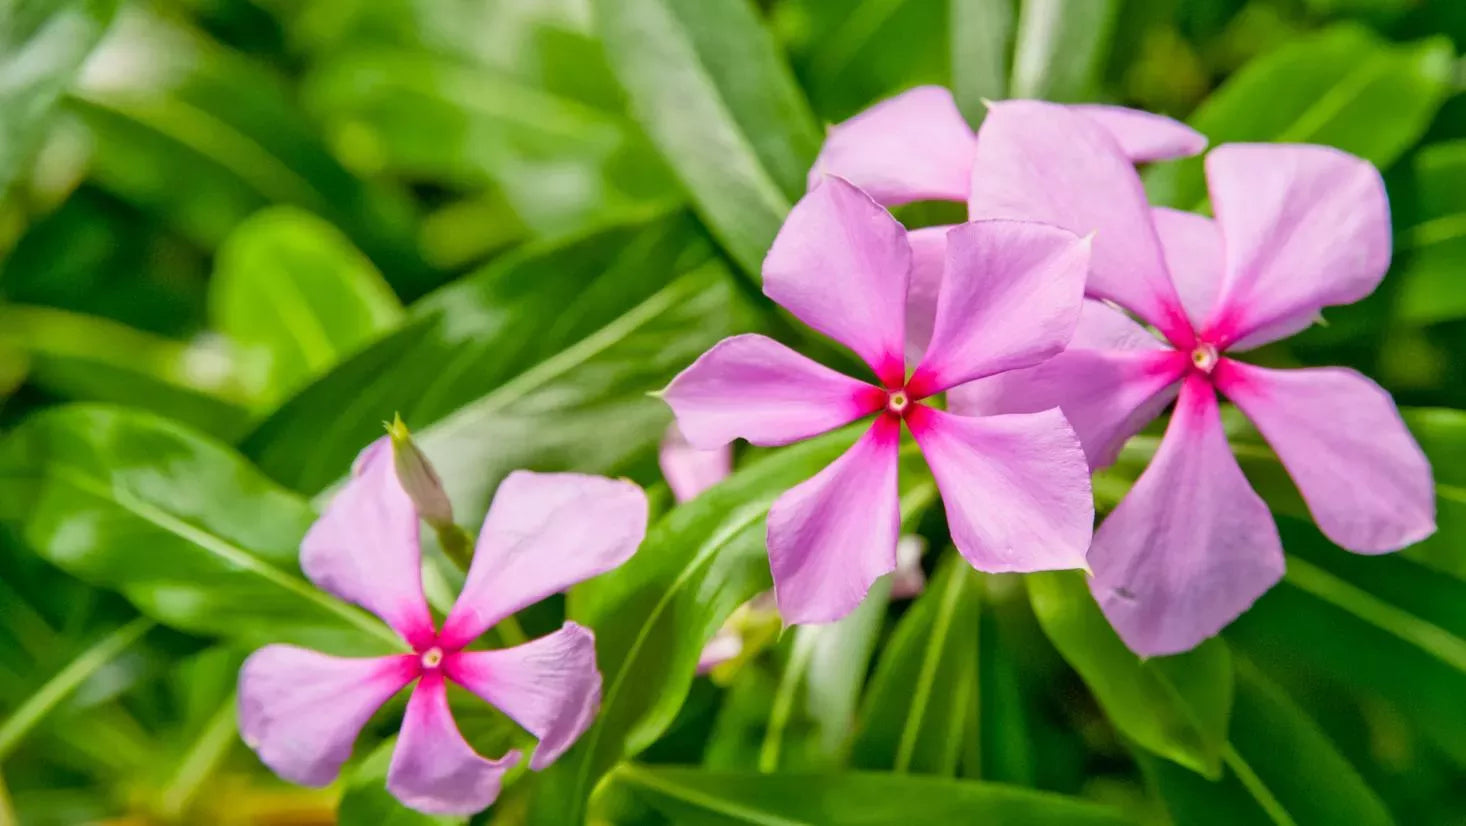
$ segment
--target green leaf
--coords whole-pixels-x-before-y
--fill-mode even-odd
[[[54,106],[71,85],[89,54],[105,34],[117,9],[117,0],[13,0],[0,8],[0,76],[7,80],[0,88],[0,195],[23,173],[30,157],[42,143]]]
[[[984,99],[998,100],[1008,97],[1009,68],[1013,51],[1018,5],[1017,0],[949,0],[952,76],[952,89],[959,107],[971,123],[980,122],[985,113]]]
[[[861,768],[891,768],[900,773],[911,772],[955,776],[965,733],[972,726],[973,698],[978,689],[979,574],[957,553],[949,551],[924,593],[902,618],[880,658],[865,699],[852,752],[852,765]]]
[[[672,722],[692,681],[701,649],[738,605],[771,586],[765,544],[765,520],[770,503],[783,491],[814,474],[852,443],[855,434],[848,430],[782,449],[738,470],[727,480],[655,522],[638,554],[620,568],[578,589],[571,603],[571,617],[594,629],[604,682],[600,715],[575,748],[542,775],[535,801],[533,822],[541,824],[582,823],[586,802],[597,781],[622,757],[636,754],[652,743]]]
[[[1043,630],[1070,665],[1080,674],[1113,725],[1143,748],[1194,771],[1213,777],[1220,771],[1233,695],[1231,655],[1225,643],[1215,638],[1184,654],[1143,660],[1128,649],[1106,621],[1089,592],[1082,573],[1066,571],[1028,575],[1030,602]]]
[[[1238,141],[1306,142],[1331,145],[1360,156],[1384,169],[1422,136],[1449,91],[1454,57],[1450,42],[1440,37],[1404,45],[1389,44],[1367,30],[1342,23],[1321,32],[1298,39],[1245,65],[1195,111],[1188,123],[1208,136],[1213,146]],[[1145,178],[1152,201],[1189,209],[1205,202],[1206,190],[1201,157],[1156,166]]]
[[[237,438],[248,426],[247,394],[229,354],[201,343],[191,345],[156,336],[104,318],[39,306],[0,305],[0,344],[25,354],[30,382],[60,396],[76,400],[111,402],[157,412],[225,439]]]
[[[689,768],[624,765],[610,777],[608,793],[624,795],[663,814],[676,824],[719,826],[902,826],[913,823],[1020,823],[1029,826],[1128,823],[1127,819],[1112,809],[1047,793],[995,784],[869,772],[828,775],[722,773]],[[610,823],[633,823],[611,816]]]
[[[298,490],[315,493],[344,474],[357,452],[381,433],[381,422],[399,412],[441,477],[462,523],[476,529],[499,480],[514,468],[655,476],[652,454],[670,419],[665,403],[649,396],[721,337],[756,326],[735,283],[689,215],[679,214],[605,230],[566,242],[531,247],[452,284],[413,305],[406,325],[342,364],[289,401],[244,442],[244,449],[273,477]]]
[[[257,386],[268,402],[293,389],[392,328],[403,316],[401,305],[375,268],[336,228],[316,216],[294,207],[282,206],[261,210],[235,229],[218,252],[210,290],[210,314],[215,327],[239,345],[261,357]]]
[[[1095,94],[1111,48],[1120,7],[1120,0],[1092,0],[1076,4],[1068,0],[1024,0],[1019,11],[1013,57],[1011,96],[1017,98],[1036,98],[1060,101],[1088,100]]]
[[[612,70],[629,96],[632,111],[683,184],[704,222],[745,272],[757,279],[763,258],[792,203],[805,190],[805,177],[820,144],[819,130],[806,102],[749,0],[626,0],[594,5],[596,21]]]
[[[348,775],[337,811],[337,822],[342,826],[454,826],[465,822],[465,818],[428,815],[405,807],[386,789],[386,779],[397,737],[391,737],[374,750]]]
[[[1151,757],[1139,755],[1143,770],[1159,791],[1175,822],[1198,826],[1254,823],[1281,826],[1346,823],[1362,826],[1388,826],[1394,822],[1381,801],[1301,708],[1254,669],[1239,663],[1235,706],[1231,726],[1231,742],[1226,751],[1227,775],[1215,783]]]
[[[1396,243],[1397,269],[1391,278],[1398,281],[1398,295],[1394,310],[1396,320],[1408,325],[1423,326],[1466,317],[1466,290],[1462,280],[1466,275],[1466,139],[1427,146],[1412,159],[1411,224],[1398,234]]]
[[[45,559],[93,585],[119,591],[148,617],[188,632],[231,637],[248,644],[287,640],[328,650],[376,653],[403,645],[393,632],[369,615],[316,588],[299,574],[296,549],[314,515],[304,501],[270,482],[228,448],[173,423],[138,411],[90,405],[76,405],[52,409],[31,417],[0,443],[0,517]]]

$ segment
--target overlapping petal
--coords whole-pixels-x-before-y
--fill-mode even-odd
[[[1169,272],[1187,316],[1195,329],[1201,330],[1211,316],[1224,278],[1222,238],[1214,221],[1206,216],[1158,206],[1151,213]]]
[[[1271,370],[1224,359],[1216,371],[1217,386],[1251,418],[1294,479],[1322,532],[1340,546],[1365,554],[1394,551],[1424,539],[1435,531],[1435,494],[1430,463],[1406,427],[1388,393],[1363,375],[1344,368]]]
[[[884,404],[884,395],[879,389],[830,369],[765,336],[746,334],[722,340],[679,374],[662,394],[676,416],[678,426],[692,446],[701,449],[719,448],[738,437],[760,446],[783,445],[823,433],[871,413]]]
[[[965,201],[975,145],[975,136],[959,111],[949,89],[925,85],[880,102],[844,122],[831,127],[808,179],[813,189],[827,173],[850,181],[883,205],[892,206],[923,200]]]
[[[794,206],[780,230],[763,264],[763,292],[811,327],[846,345],[862,358],[889,387],[899,387],[904,381],[905,304],[912,253],[903,227],[879,204],[845,180],[828,176]]]
[[[531,756],[530,767],[536,770],[544,769],[568,749],[591,724],[599,704],[602,679],[596,666],[595,639],[590,630],[569,621],[558,632],[508,649],[462,652],[448,658],[443,665],[448,677],[499,709],[540,740]]]
[[[444,676],[440,670],[425,671],[407,704],[405,717],[388,772],[387,787],[392,794],[409,807],[431,814],[466,815],[486,809],[499,795],[503,775],[522,757],[518,751],[511,751],[498,760],[489,760],[478,755],[464,739],[452,717],[448,703]]]
[[[378,615],[413,645],[427,645],[433,637],[433,624],[422,589],[418,515],[397,478],[387,437],[383,437],[363,451],[352,476],[307,533],[301,545],[301,565],[305,574],[319,587]]]
[[[993,218],[1040,221],[1083,235],[1095,233],[1087,293],[1095,298],[1113,300],[1156,326],[1179,347],[1191,346],[1192,333],[1167,272],[1144,191],[1132,164],[1113,137],[1096,122],[1063,106],[1033,101],[1009,101],[993,105],[980,131],[969,201],[969,216],[973,219]]]
[[[925,456],[942,495],[954,544],[973,566],[986,572],[1022,572],[1083,567],[1093,528],[1093,510],[1089,473],[1078,438],[1058,410],[978,418],[959,416],[919,406],[907,417],[913,434]]]
[[[976,221],[953,228],[947,235],[947,254],[932,337],[925,356],[908,384],[913,397],[920,398],[987,375],[1028,367],[1061,352],[1071,339],[1079,316],[1090,255],[1090,240],[1053,226],[1019,221]]]
[[[1103,104],[1073,104],[1068,107],[1094,121],[1110,134],[1125,155],[1135,164],[1193,156],[1201,153],[1207,146],[1206,137],[1190,127],[1171,118],[1136,109]]]
[[[408,654],[374,658],[340,658],[288,645],[269,645],[253,653],[242,666],[239,679],[238,708],[240,736],[275,773],[293,782],[311,786],[329,785],[349,757],[358,734],[376,710],[415,677],[415,658]]]
[[[1389,266],[1392,245],[1388,201],[1380,174],[1369,162],[1327,146],[1268,144],[1229,144],[1212,151],[1206,159],[1207,178],[1216,221],[1226,245],[1224,286],[1206,332],[1230,349],[1241,349],[1283,337],[1307,326],[1324,306],[1353,303],[1373,292]]]
[[[908,238],[912,252],[912,264],[907,296],[906,329],[906,359],[909,364],[919,364],[929,344],[935,323],[938,302],[947,256],[947,234],[953,226],[932,226],[909,231]]]
[[[660,469],[676,501],[685,502],[692,500],[705,490],[726,478],[732,471],[732,453],[728,445],[712,450],[701,450],[690,445],[675,423],[669,426],[659,447],[658,460]]]
[[[488,511],[462,593],[445,621],[439,643],[445,648],[460,648],[505,617],[571,585],[617,567],[634,553],[645,535],[649,508],[643,489],[628,481],[568,473],[543,474],[516,470],[502,482]]]
[[[1092,591],[1112,625],[1131,649],[1147,657],[1187,651],[1226,626],[1281,578],[1284,565],[1281,543],[1271,513],[1247,482],[1228,447],[1213,389],[1200,374],[1194,374],[1184,383],[1170,424],[1155,457],[1126,497],[1100,526],[1089,553]]]
[[[767,542],[779,610],[787,623],[819,623],[840,619],[859,604],[876,578],[895,569],[899,522],[897,475],[900,420],[883,414],[846,453],[808,480],[788,490],[775,501],[768,514]]]

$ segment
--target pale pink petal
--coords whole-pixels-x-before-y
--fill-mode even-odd
[[[926,546],[925,540],[918,535],[903,535],[898,539],[897,552],[897,566],[892,575],[891,599],[911,599],[921,594],[926,588],[926,578],[921,562]]]
[[[1131,649],[1146,657],[1187,651],[1225,627],[1282,577],[1284,565],[1281,543],[1270,511],[1248,484],[1229,449],[1221,423],[1216,396],[1206,379],[1195,373],[1184,383],[1173,417],[1154,459],[1122,502],[1099,527],[1089,554],[1092,591],[1114,628]]]
[[[1215,373],[1217,386],[1253,420],[1296,482],[1322,532],[1341,547],[1366,554],[1398,550],[1435,533],[1435,494],[1430,463],[1404,424],[1388,392],[1364,376],[1346,368],[1271,370],[1223,359]]]
[[[335,779],[343,763],[350,757],[356,737],[375,711],[416,676],[416,658],[410,654],[373,658],[339,658],[288,645],[271,645],[254,652],[244,663],[239,678],[238,715],[241,737],[275,773],[292,782],[310,786],[325,786]]]
[[[1024,100],[994,103],[980,130],[968,212],[971,219],[1001,218],[1045,222],[1082,235],[1095,234],[1087,293],[1093,297],[1112,300],[1156,326],[1179,347],[1191,347],[1191,330],[1169,278],[1144,191],[1134,167],[1114,139],[1094,121],[1064,106]]]
[[[1106,302],[1088,299],[1082,303],[1079,319],[1068,349],[1154,350],[1171,349],[1169,345],[1145,327],[1131,319],[1125,312]]]
[[[946,234],[953,226],[934,226],[909,231],[908,238],[912,251],[912,265],[907,297],[906,332],[906,359],[909,364],[919,363],[930,341],[936,318],[937,307],[947,252]]]
[[[953,228],[947,235],[947,257],[933,334],[924,358],[907,386],[914,397],[920,398],[981,377],[1034,365],[1063,350],[1073,335],[1080,312],[1090,253],[1090,240],[1044,224],[1013,221],[976,221]]]
[[[317,586],[378,615],[415,647],[432,643],[433,623],[422,589],[418,515],[396,476],[389,440],[384,436],[361,453],[352,476],[308,531],[301,545],[301,568]]]
[[[439,645],[450,649],[463,647],[500,620],[570,586],[620,566],[634,553],[645,536],[649,507],[643,489],[628,481],[568,473],[536,473],[522,470],[511,473],[498,487],[484,522],[464,588],[444,623]]]
[[[706,675],[718,666],[739,656],[743,651],[743,640],[738,631],[725,624],[717,631],[700,652],[696,673],[700,675]]]
[[[886,403],[883,390],[836,372],[765,336],[746,334],[721,340],[675,378],[661,396],[674,411],[679,429],[693,447],[707,450],[721,447],[738,437],[760,446],[786,445],[836,428],[877,410]]]
[[[1205,161],[1214,214],[1225,243],[1225,282],[1205,335],[1222,349],[1254,346],[1306,327],[1324,306],[1353,303],[1373,292],[1389,266],[1392,243],[1388,201],[1380,174],[1371,163],[1328,146],[1265,144],[1229,144],[1212,151]]]
[[[711,450],[701,450],[690,445],[675,423],[669,426],[660,445],[658,459],[660,468],[676,501],[683,502],[690,501],[731,474],[732,466],[732,451],[727,445]]]
[[[775,501],[768,514],[767,542],[779,610],[787,624],[831,622],[845,616],[862,601],[875,579],[894,569],[900,518],[897,479],[900,421],[884,413],[846,453],[808,480],[787,491]]]
[[[1094,515],[1089,472],[1079,440],[1058,410],[987,417],[963,417],[918,405],[910,414],[907,422],[928,463],[942,496],[954,545],[973,566],[984,572],[1025,572],[1083,567],[1092,532]]]
[[[1207,138],[1192,128],[1171,118],[1136,109],[1102,104],[1074,104],[1069,107],[1101,125],[1116,141],[1126,156],[1135,164],[1193,156],[1199,154],[1206,148]]]
[[[923,85],[876,104],[848,120],[829,128],[828,134],[809,176],[809,187],[814,188],[826,173],[849,180],[883,205],[892,206],[923,200],[965,201],[975,145],[974,133],[958,110],[948,88]]]
[[[911,254],[905,230],[885,208],[843,179],[828,176],[792,208],[763,263],[763,292],[811,327],[848,346],[868,364],[888,387],[900,387],[904,379],[904,318]]]
[[[486,809],[498,797],[503,776],[522,757],[518,751],[511,751],[495,761],[479,756],[464,739],[452,717],[448,702],[444,677],[441,670],[425,671],[409,700],[401,730],[388,771],[387,788],[402,803],[421,812],[446,815],[467,815]]]
[[[1214,221],[1206,216],[1163,207],[1155,207],[1152,216],[1171,277],[1187,315],[1195,329],[1201,329],[1211,316],[1223,280],[1223,250],[1222,239]]]
[[[592,722],[599,705],[602,680],[596,665],[595,638],[590,630],[569,621],[557,632],[512,648],[487,651],[458,652],[445,658],[443,666],[448,677],[499,709],[540,741],[531,755],[530,768],[540,770],[548,766],[576,741]]]

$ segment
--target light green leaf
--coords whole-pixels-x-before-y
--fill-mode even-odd
[[[1395,318],[1406,325],[1423,326],[1466,317],[1466,235],[1466,141],[1457,140],[1433,145],[1420,150],[1411,163],[1413,173],[1406,216],[1414,220],[1398,234],[1396,246],[1397,268],[1391,279],[1398,279]]]
[[[35,552],[70,573],[99,587],[117,590],[152,619],[189,632],[231,637],[250,644],[285,640],[336,651],[377,653],[403,645],[393,632],[369,615],[318,589],[299,574],[296,548],[314,516],[305,502],[268,481],[230,449],[171,422],[137,411],[93,405],[72,405],[34,415],[0,442],[0,515]]]
[[[1129,821],[1112,809],[1052,794],[996,784],[869,772],[815,775],[722,773],[689,768],[624,765],[611,776],[607,796],[623,795],[658,812],[680,826],[901,826],[914,823],[940,824],[975,823],[1074,826],[1122,824]],[[613,824],[638,822],[611,814],[607,821]]]
[[[628,94],[632,111],[682,182],[703,220],[744,271],[757,279],[764,256],[793,201],[805,190],[805,177],[819,147],[820,135],[809,107],[749,0],[625,0],[594,5],[596,21],[612,70]]]
[[[1067,0],[1023,0],[1019,11],[1013,57],[1011,96],[1017,98],[1036,98],[1066,102],[1089,99],[1097,92],[1100,79],[1110,52],[1120,7],[1120,0],[1088,0],[1078,3]]]
[[[235,229],[218,252],[209,295],[211,319],[218,329],[261,360],[256,385],[267,404],[321,373],[394,326],[403,316],[401,305],[375,268],[335,227],[305,210],[284,206],[261,210]]]
[[[1030,602],[1044,632],[1085,681],[1114,727],[1145,749],[1196,772],[1215,777],[1221,769],[1233,692],[1231,655],[1225,643],[1215,638],[1184,654],[1143,660],[1127,648],[1105,619],[1086,586],[1082,572],[1061,571],[1028,575]]]
[[[1008,97],[1009,69],[1013,52],[1018,6],[1017,0],[950,0],[950,26],[952,74],[952,89],[959,107],[971,123],[980,122],[986,110],[983,99],[998,100]]]

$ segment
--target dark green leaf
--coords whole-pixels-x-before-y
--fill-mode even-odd
[[[1426,147],[1413,159],[1412,224],[1398,234],[1396,254],[1402,265],[1392,277],[1400,282],[1395,314],[1398,320],[1409,325],[1429,325],[1466,316],[1466,290],[1462,280],[1466,275],[1466,141],[1453,141]]]
[[[1031,574],[1027,579],[1031,604],[1042,628],[1067,661],[1078,671],[1115,727],[1144,748],[1196,772],[1214,777],[1220,770],[1233,694],[1231,657],[1226,644],[1216,638],[1185,654],[1142,660],[1126,647],[1104,618],[1085,585],[1083,573],[1065,571]]]
[[[1018,9],[1017,0],[950,0],[950,24],[952,75],[952,89],[959,107],[971,123],[978,123],[985,113],[984,99],[999,100],[1008,97],[1008,81]]]
[[[595,5],[596,20],[612,69],[630,97],[631,109],[683,183],[700,214],[729,253],[748,274],[757,277],[764,256],[793,201],[805,190],[805,177],[821,141],[814,118],[767,31],[763,29],[749,0],[625,0]]]

